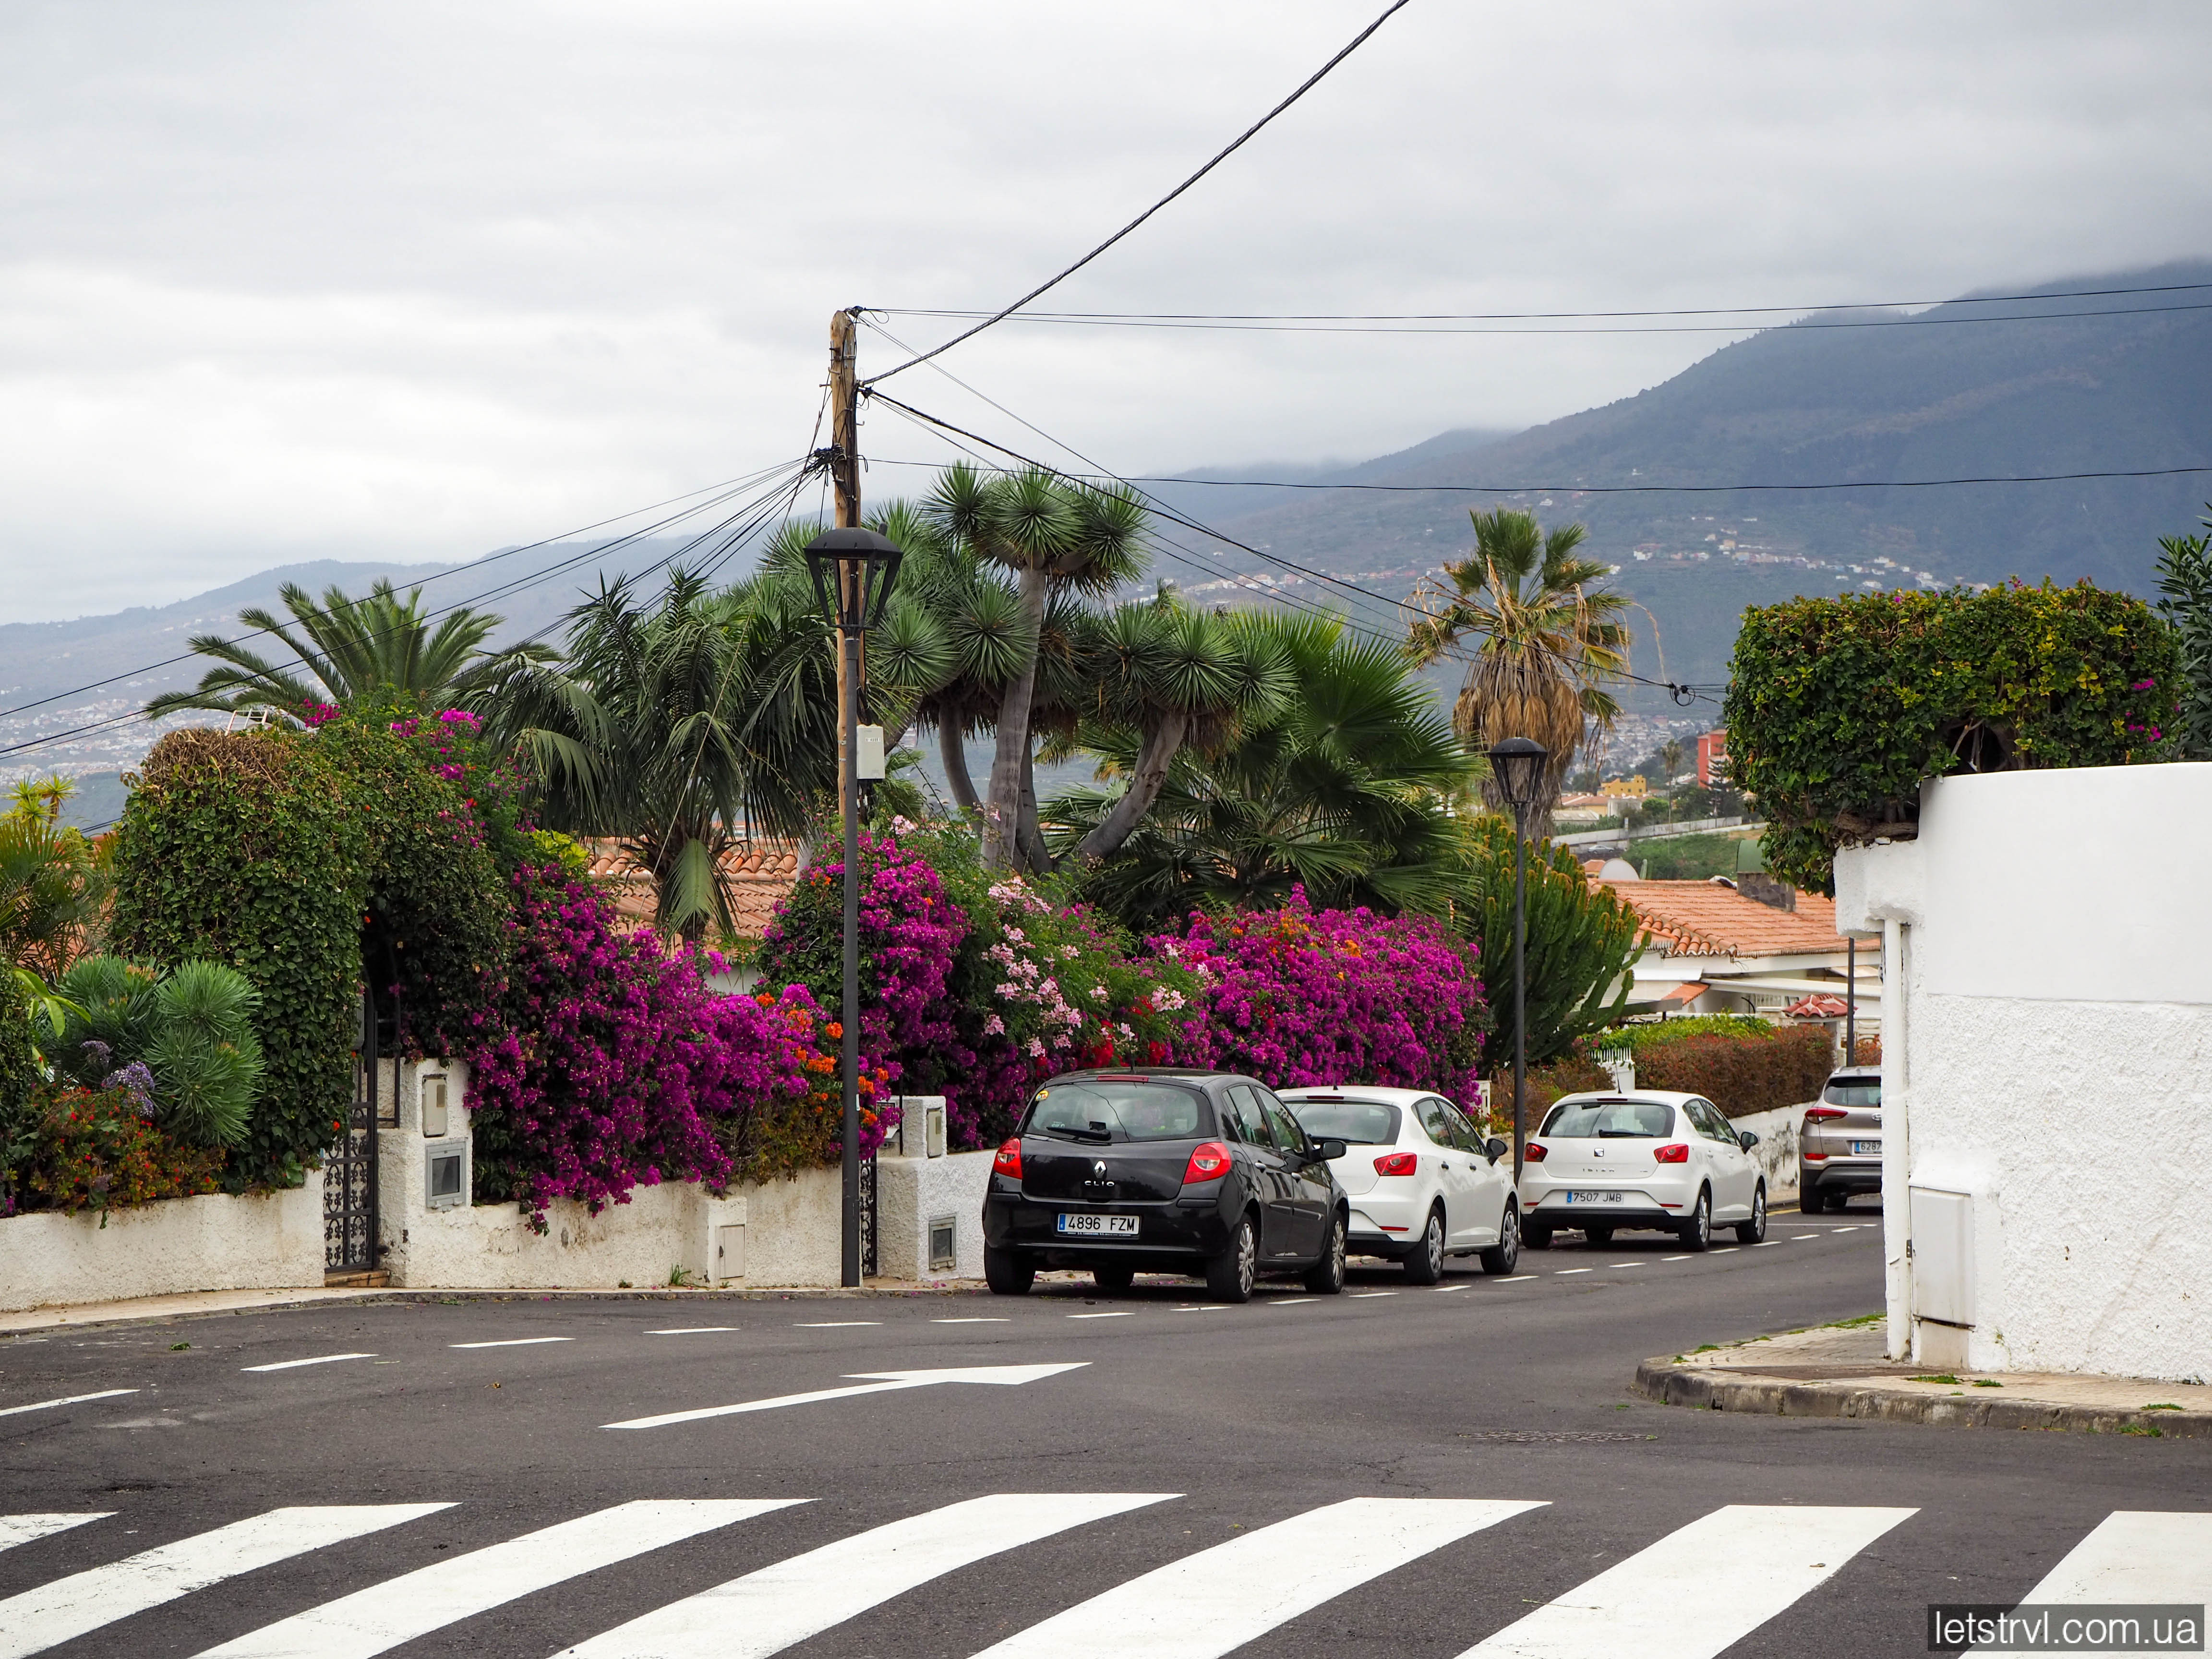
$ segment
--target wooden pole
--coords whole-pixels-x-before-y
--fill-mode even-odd
[[[842,618],[857,616],[863,566],[857,559],[839,562],[836,595],[840,620],[836,666],[839,798],[843,836],[843,887],[842,1042],[842,1098],[841,1284],[850,1289],[862,1285],[858,1153],[858,929],[859,857],[854,742],[860,674],[860,636],[842,625]],[[842,309],[834,313],[830,324],[830,407],[836,527],[854,529],[861,525],[857,432],[856,328],[853,313]]]

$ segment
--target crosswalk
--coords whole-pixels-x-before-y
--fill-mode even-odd
[[[1218,1659],[1346,1595],[1485,1531],[1507,1538],[1549,1505],[1537,1499],[1355,1497],[1309,1510],[1171,1559],[972,1650],[977,1659],[1030,1659],[1090,1650],[1137,1659]],[[662,1604],[564,1650],[562,1659],[764,1659],[997,1557],[999,1581],[1020,1571],[1019,1551],[1122,1516],[1147,1516],[1164,1537],[1180,1493],[1032,1492],[979,1496],[872,1527]],[[1462,1659],[1591,1659],[1631,1651],[1645,1659],[1711,1659],[1797,1603],[1918,1512],[1901,1506],[1727,1505],[1678,1528],[1497,1630],[1468,1629]],[[366,1659],[591,1574],[805,1505],[806,1498],[697,1498],[626,1502],[502,1540],[317,1601],[204,1650],[201,1659]],[[118,1553],[119,1512],[0,1514],[0,1548],[82,1549],[112,1557],[0,1600],[0,1659],[22,1659],[251,1575],[272,1612],[299,1605],[283,1591],[288,1563],[457,1506],[420,1503],[286,1506],[132,1553]],[[2212,1602],[2212,1513],[2121,1511],[2096,1526],[2029,1592],[2035,1601]],[[1055,1581],[1042,1575],[1022,1600],[1051,1606]],[[471,1634],[471,1652],[512,1652]],[[149,1645],[143,1627],[125,1646]]]

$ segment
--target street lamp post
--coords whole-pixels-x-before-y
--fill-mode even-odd
[[[837,528],[817,537],[804,551],[823,615],[837,629],[842,655],[840,799],[844,850],[842,1035],[842,1284],[850,1289],[862,1285],[859,1167],[859,845],[856,732],[862,635],[879,621],[896,583],[902,550],[882,535],[862,528]]]
[[[1513,811],[1515,825],[1514,862],[1515,886],[1513,921],[1514,1043],[1513,1103],[1513,1166],[1516,1188],[1523,1170],[1526,1139],[1524,1097],[1526,1062],[1525,871],[1526,810],[1540,795],[1548,751],[1543,744],[1525,737],[1503,738],[1487,754],[1500,793]]]

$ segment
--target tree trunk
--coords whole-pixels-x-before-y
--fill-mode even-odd
[[[939,725],[940,757],[956,805],[964,813],[975,811],[979,802],[968,766],[960,721],[948,715]]]
[[[1157,800],[1188,729],[1188,717],[1181,712],[1166,713],[1147,732],[1124,793],[1073,851],[1078,864],[1097,862],[1119,850]]]
[[[1035,787],[1033,755],[1024,758],[1019,848],[1026,873],[1041,876],[1050,872],[1054,862],[1042,832]]]
[[[1023,786],[1030,750],[1030,721],[1037,668],[1037,649],[1033,648],[1027,660],[1005,687],[995,735],[996,744],[981,837],[981,860],[986,869],[1020,869],[1023,860],[1020,845]],[[1022,568],[1018,578],[1019,617],[1024,634],[1040,640],[1049,595],[1050,576],[1046,570],[1033,565]]]

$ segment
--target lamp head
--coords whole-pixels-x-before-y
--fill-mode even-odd
[[[1492,746],[1487,756],[1500,793],[1508,805],[1519,811],[1538,799],[1549,750],[1541,744],[1525,737],[1510,737]]]
[[[824,617],[843,633],[864,633],[878,623],[894,588],[903,551],[884,536],[860,527],[833,528],[815,538],[803,550]]]

